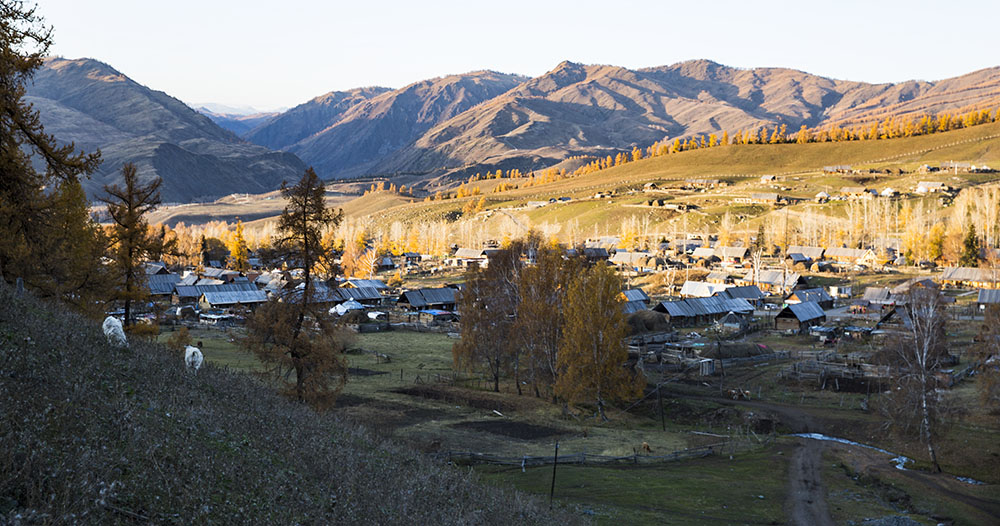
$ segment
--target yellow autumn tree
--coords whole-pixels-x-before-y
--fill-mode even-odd
[[[558,376],[555,386],[555,395],[571,405],[594,403],[597,409],[597,417],[607,421],[605,407],[608,402],[634,399],[641,395],[645,380],[624,367],[629,356],[624,341],[627,326],[621,303],[621,280],[612,268],[604,264],[598,264],[578,274],[570,284],[564,304],[565,325],[557,359]]]
[[[228,248],[230,252],[230,262],[232,269],[242,273],[250,270],[249,259],[249,254],[246,240],[244,234],[244,229],[241,219],[236,224],[234,235],[229,239]]]

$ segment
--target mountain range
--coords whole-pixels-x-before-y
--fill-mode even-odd
[[[164,202],[185,202],[210,199],[234,193],[260,193],[274,190],[285,180],[296,180],[307,166],[294,154],[276,151],[244,141],[169,95],[142,86],[113,68],[96,60],[49,58],[35,74],[26,98],[38,110],[46,132],[87,151],[101,149],[103,161],[98,171],[82,183],[90,198],[100,195],[104,184],[118,182],[121,165],[126,162],[135,162],[142,180],[158,177],[163,179],[161,194]]]
[[[601,155],[643,147],[660,140],[787,125],[790,133],[805,126],[851,125],[876,119],[995,106],[1000,100],[1000,68],[988,68],[951,79],[879,84],[837,80],[785,68],[738,69],[703,59],[644,69],[564,62],[537,78],[483,71],[424,80],[399,89],[369,87],[328,93],[274,115],[234,115],[202,109],[203,116],[171,97],[139,85],[105,64],[92,60],[49,59],[29,92],[49,132],[85,147],[102,147],[106,161],[98,180],[109,179],[124,160],[136,160],[144,174],[164,177],[164,195],[179,200],[276,189],[281,180],[311,164],[324,179],[335,179],[369,175],[390,175],[417,186],[499,168],[540,169],[574,156]]]

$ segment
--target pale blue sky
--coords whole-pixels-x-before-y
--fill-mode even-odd
[[[68,58],[89,57],[102,60],[139,82],[189,102],[212,102],[268,108],[296,105],[325,92],[372,85],[399,87],[426,78],[483,69],[537,76],[564,60],[639,68],[703,58],[738,67],[783,66],[835,78],[873,82],[889,82],[913,79],[937,80],[1000,64],[1000,47],[994,35],[1000,20],[1000,0],[822,1],[713,0],[709,1],[525,1],[487,2],[432,0],[425,1],[185,0],[43,0],[38,10],[55,29],[54,53]]]

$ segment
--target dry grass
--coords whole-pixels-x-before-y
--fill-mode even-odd
[[[185,371],[181,359],[158,344],[133,343],[125,350],[108,347],[97,324],[28,298],[15,298],[7,286],[0,288],[0,524],[114,524],[137,523],[194,524],[316,524],[365,522],[375,524],[463,524],[580,522],[579,516],[547,509],[520,493],[478,485],[474,475],[444,467],[330,415],[318,415],[306,407],[285,401],[247,376],[208,363],[196,376]]]

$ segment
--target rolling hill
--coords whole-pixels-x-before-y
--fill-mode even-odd
[[[137,164],[141,179],[159,177],[163,180],[162,195],[164,201],[185,202],[208,199],[233,193],[263,193],[278,188],[283,180],[299,177],[306,167],[294,154],[275,151],[245,142],[169,95],[142,86],[106,64],[90,59],[70,60],[50,57],[35,75],[26,98],[39,112],[46,132],[88,151],[101,149],[104,161],[98,172],[82,182],[90,198],[100,194],[103,185],[117,181],[121,165],[127,161]]]

